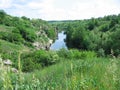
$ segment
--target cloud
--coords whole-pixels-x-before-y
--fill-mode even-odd
[[[0,0],[0,8],[10,8],[12,4],[13,0]]]
[[[87,19],[85,18],[97,17],[113,14],[118,14],[120,11],[120,5],[118,4],[118,0],[90,0],[92,1],[88,0],[75,0],[77,1],[73,0],[75,1],[71,0],[49,0],[49,2],[52,2],[47,4],[45,2],[43,6],[45,6],[42,10],[44,11],[40,13],[44,13],[44,17],[42,18],[47,19],[59,20],[68,19],[66,20],[71,19],[85,19],[83,18]]]
[[[26,16],[30,18],[41,18],[47,20],[60,20],[77,19],[85,19],[93,17],[98,17],[106,15],[114,14],[118,14],[120,11],[120,1],[118,0],[0,0],[0,9],[4,9],[8,13],[15,16]]]
[[[69,15],[75,19],[81,19],[85,18],[98,17],[106,15],[115,14],[117,13],[117,15],[120,11],[120,7],[115,5],[117,4],[114,2],[113,4],[112,0],[111,1],[111,2],[107,0],[106,1],[104,0],[96,0],[93,2],[81,2],[83,3],[80,2],[73,5],[75,6],[73,6],[71,11],[69,11]]]

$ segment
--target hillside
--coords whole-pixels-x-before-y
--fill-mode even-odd
[[[15,50],[19,52],[20,51],[24,49],[24,50],[27,49],[27,51],[34,50],[45,49],[49,49],[50,45],[52,42],[53,41],[54,41],[56,37],[56,33],[55,32],[54,27],[50,26],[46,21],[39,19],[30,19],[24,16],[22,17],[17,17],[11,16],[7,14],[2,10],[0,10],[0,43],[1,41],[0,47],[1,51],[0,49],[0,55],[1,53],[4,58],[3,52],[7,54],[9,52],[13,52]],[[18,49],[18,47],[20,48],[22,49]]]
[[[24,16],[20,17],[11,16],[7,14],[2,10],[0,10],[0,90],[120,90],[120,34],[120,15],[114,15],[106,16],[102,18],[93,18],[85,20],[80,20],[56,21],[51,21],[47,22],[43,20],[39,19],[31,19]],[[66,35],[65,41],[67,45],[68,49],[63,48],[59,50],[49,50],[50,45],[56,40],[57,32],[64,31]]]

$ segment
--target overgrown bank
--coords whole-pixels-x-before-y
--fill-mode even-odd
[[[24,16],[20,17],[17,17],[11,16],[7,14],[2,10],[0,10],[0,39],[3,40],[7,41],[8,42],[16,44],[21,45],[21,44],[28,47],[33,48],[37,47],[38,46],[34,43],[40,44],[39,45],[38,49],[45,48],[45,47],[48,43],[51,40],[55,40],[56,36],[56,33],[54,27],[53,27],[46,22],[46,21],[39,19],[31,19]]]
[[[111,54],[111,50],[113,51],[116,56],[118,56],[120,53],[120,34],[119,36],[120,30],[120,14],[118,15],[111,15],[98,18],[94,18],[83,20],[60,21],[58,23],[57,21],[49,22],[50,23],[53,25],[58,26],[56,27],[60,30],[58,31],[64,30],[66,33],[66,43],[69,49],[71,48],[75,48],[81,50],[86,50],[91,51],[91,50],[96,52],[100,55],[98,56],[105,56]]]
[[[3,59],[9,59],[13,61],[14,62],[16,62],[18,55],[19,52],[23,52],[21,53],[27,52],[25,53],[29,52],[42,49],[47,50],[48,50],[53,41],[55,40],[56,36],[56,32],[54,28],[45,21],[40,19],[31,19],[24,16],[20,17],[17,17],[9,15],[5,12],[2,10],[0,10],[0,55],[1,55]]]

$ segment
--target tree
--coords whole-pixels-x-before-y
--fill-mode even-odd
[[[115,55],[119,55],[120,53],[120,34],[119,36],[120,32],[120,28],[116,28],[116,30],[111,36],[112,39],[111,44],[111,49],[114,51]]]
[[[5,17],[6,13],[5,14],[4,10],[0,10],[0,24],[3,24],[4,22]]]
[[[27,28],[23,27],[19,28],[20,30],[20,32],[22,36],[26,41],[30,42],[34,42],[37,37],[34,30],[32,29]]]
[[[88,44],[86,37],[87,39],[86,35],[87,37],[87,31],[85,31],[85,28],[81,25],[75,29],[74,28],[70,26],[68,27],[69,29],[67,32],[67,36],[66,41],[68,46],[69,44],[69,48],[75,48],[85,50],[87,49],[87,42]]]
[[[45,30],[46,33],[49,38],[55,40],[56,36],[56,34],[55,30],[51,29],[47,30]]]
[[[93,30],[98,23],[97,20],[96,20],[93,18],[89,20],[88,23],[88,28],[89,30]]]

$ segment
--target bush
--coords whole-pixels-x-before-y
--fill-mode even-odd
[[[105,52],[103,48],[99,49],[97,53],[99,55],[97,56],[105,57]]]
[[[97,56],[95,52],[91,51],[81,51],[74,49],[69,51],[71,52],[71,55],[69,55],[73,57],[72,58],[78,59],[89,58],[93,58]]]
[[[78,49],[74,49],[69,51],[71,52],[70,55],[71,57],[77,59],[83,58],[85,56],[81,54],[83,53],[77,50]]]
[[[54,40],[56,38],[56,34],[54,30],[50,29],[51,30],[45,30],[46,33],[49,38]]]
[[[80,51],[76,49],[66,50],[67,49],[62,49],[57,52],[59,56],[59,57],[71,59],[77,59],[90,58],[97,57],[97,54],[95,52],[91,51]]]
[[[7,41],[15,43],[22,43],[24,40],[20,34],[18,33],[5,32],[1,32],[0,34],[0,38]]]
[[[30,72],[36,69],[40,69],[41,68],[41,64],[39,63],[34,62],[34,60],[30,57],[29,59],[29,57],[25,59],[22,63],[22,70],[25,72]]]
[[[49,51],[49,59],[51,63],[51,64],[59,62],[59,57],[57,53],[58,52],[53,51]]]
[[[58,56],[62,58],[70,58],[72,56],[69,55],[69,51],[63,48],[58,51],[57,52]]]
[[[40,69],[42,67],[48,66],[58,62],[59,61],[59,57],[56,52],[41,50],[36,51],[31,53],[25,54],[22,55],[22,70],[25,71],[32,71],[36,69]]]
[[[35,31],[27,29],[24,29],[24,28],[20,30],[20,32],[22,36],[26,41],[33,42],[36,38],[37,37],[35,33]]]

